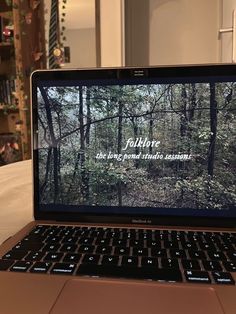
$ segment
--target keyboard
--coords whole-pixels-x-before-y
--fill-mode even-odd
[[[182,282],[236,285],[231,273],[236,272],[236,233],[162,230],[91,227],[81,227],[49,225],[38,225],[5,255],[0,257],[0,271],[48,274],[57,275],[89,276],[119,278],[127,278],[171,282]]]

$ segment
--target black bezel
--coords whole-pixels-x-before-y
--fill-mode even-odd
[[[37,148],[37,94],[36,90],[38,81],[83,80],[111,80],[128,79],[153,78],[158,78],[165,79],[177,77],[187,78],[194,77],[202,78],[211,76],[216,77],[229,77],[233,76],[236,81],[236,65],[230,64],[213,64],[210,65],[167,66],[139,68],[102,68],[90,69],[68,70],[50,70],[36,71],[31,75],[32,111],[32,129],[33,165],[34,177],[33,188],[34,194],[33,198],[34,204],[34,216],[36,220],[42,220],[59,221],[113,224],[135,224],[139,223],[144,225],[171,226],[221,227],[229,228],[230,227],[236,227],[236,218],[214,217],[172,216],[154,215],[150,216],[125,214],[89,214],[70,212],[66,211],[62,212],[56,212],[40,211],[38,207],[38,167],[37,152],[35,148]]]

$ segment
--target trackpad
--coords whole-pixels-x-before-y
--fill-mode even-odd
[[[140,282],[97,280],[73,279],[68,281],[62,290],[55,304],[50,312],[52,314],[66,314],[64,313],[76,314],[80,313],[87,314],[128,314],[132,313],[139,314],[191,314],[224,314],[215,292],[211,287],[202,287],[161,284],[150,282]]]

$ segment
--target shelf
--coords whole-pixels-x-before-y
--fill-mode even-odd
[[[22,121],[21,129],[19,133],[21,144],[23,160],[30,158],[31,149],[30,132],[30,74],[33,69],[46,68],[46,62],[45,40],[44,9],[43,1],[21,0],[12,0],[13,6],[7,6],[8,1],[4,0],[0,0],[0,21],[2,21],[0,29],[4,30],[10,26],[14,25],[14,32],[15,36],[6,43],[7,37],[3,35],[1,30],[0,53],[0,74],[6,82],[14,79],[14,87],[8,86],[4,89],[5,85],[0,85],[1,100],[0,105],[0,129],[9,131],[13,122],[10,117],[13,113],[17,115],[17,119]],[[4,102],[12,103],[16,102],[18,107],[5,106]],[[16,99],[12,98],[12,94],[8,91],[14,91]],[[30,18],[26,19],[28,11]]]
[[[1,0],[0,9],[1,12],[8,12],[12,11],[12,6],[10,5],[9,7],[7,4],[5,1],[6,0]]]
[[[12,113],[18,113],[19,111],[19,109],[17,108],[11,108],[7,107],[7,109],[5,105],[0,104],[0,112],[5,111],[3,112]]]
[[[11,11],[1,12],[0,10],[0,17],[10,20],[13,20],[13,16]]]
[[[7,42],[0,42],[0,50],[3,46],[4,48],[7,47],[13,47],[13,43]]]

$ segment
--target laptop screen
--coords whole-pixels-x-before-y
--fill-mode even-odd
[[[236,76],[221,73],[216,75],[203,70],[194,72],[193,68],[188,76],[180,67],[165,74],[165,68],[132,70],[122,75],[122,70],[113,70],[115,75],[108,74],[108,70],[92,70],[75,71],[69,75],[70,71],[59,71],[54,77],[38,72],[33,92],[37,93],[34,106],[34,120],[35,134],[34,147],[37,163],[36,192],[39,212],[74,212],[87,214],[126,215],[151,217],[163,216],[236,217],[236,186],[235,182],[236,162],[235,156],[236,148]]]

